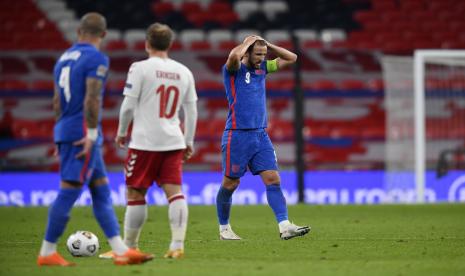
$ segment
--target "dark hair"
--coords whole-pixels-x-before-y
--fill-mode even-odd
[[[154,23],[148,27],[146,34],[146,38],[148,43],[150,47],[156,50],[164,51],[168,50],[171,45],[173,38],[174,35],[172,30],[171,29],[168,25],[158,23]]]
[[[100,36],[106,32],[106,30],[107,26],[105,17],[99,13],[95,12],[89,12],[91,13],[87,13],[81,18],[79,28],[81,33],[86,34],[93,36]]]
[[[261,40],[256,40],[253,44],[248,47],[247,52],[250,55],[252,52],[255,45],[260,46],[266,46],[266,45],[265,41],[260,39]]]

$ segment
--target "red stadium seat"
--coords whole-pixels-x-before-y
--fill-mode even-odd
[[[293,126],[292,121],[274,119],[269,121],[267,131],[273,139],[279,141],[288,140],[292,140],[294,136]]]
[[[193,13],[189,13],[187,16],[188,21],[192,23],[195,27],[199,28],[203,26],[205,23],[210,22],[215,22],[216,20],[216,16],[215,14],[211,14],[207,12],[203,11],[198,11],[200,12]]]
[[[361,23],[362,26],[370,22],[378,21],[381,15],[376,12],[371,10],[361,10],[363,11],[359,11],[355,12],[354,17],[354,18],[357,22]]]
[[[121,40],[112,40],[107,42],[106,42],[104,46],[104,49],[110,51],[122,50],[126,50],[127,49],[127,45],[125,41]]]
[[[340,89],[345,90],[354,90],[365,89],[366,87],[364,82],[360,80],[352,79],[348,79],[346,80],[342,80],[339,85]]]
[[[377,1],[373,1],[372,4],[373,10],[380,11],[378,12],[383,12],[395,10],[398,8],[394,2],[395,1],[387,0],[375,0]]]
[[[294,47],[293,43],[291,42],[293,41],[285,40],[279,40],[281,41],[277,41],[273,44],[277,44],[276,45],[287,49],[291,49],[291,51]]]
[[[234,41],[230,40],[225,40],[227,41],[223,41],[219,42],[218,47],[219,49],[224,50],[231,50],[238,45],[238,43]]]
[[[372,80],[368,80],[366,85],[367,85],[368,88],[374,91],[380,91],[384,89],[384,84],[382,79],[370,79]]]
[[[0,57],[0,73],[3,75],[21,75],[29,73],[29,70],[26,64],[21,58],[13,57]]]
[[[206,108],[210,111],[214,111],[214,112],[220,109],[228,110],[228,103],[226,99],[224,98],[211,98],[207,100]]]
[[[34,64],[36,69],[38,69],[47,73],[53,73],[53,69],[57,59],[53,57],[45,56],[35,56],[37,57],[32,57],[31,60]]]
[[[423,2],[405,1],[400,1],[400,6],[402,10],[411,12],[414,11],[422,11],[426,9],[426,7],[424,3]]]
[[[118,120],[114,119],[103,119],[101,123],[102,127],[102,129],[105,140],[113,141],[116,136],[116,134],[118,126]]]
[[[224,27],[227,28],[232,24],[237,22],[239,19],[238,15],[234,12],[233,11],[229,11],[229,12],[218,13],[216,14],[215,21]]]
[[[106,88],[107,90],[116,91],[122,91],[124,89],[125,81],[126,80],[119,80],[109,79],[106,84]]]
[[[31,88],[33,90],[40,90],[53,91],[54,87],[54,83],[53,80],[38,80],[33,82],[32,81]]]
[[[207,11],[213,14],[223,14],[225,13],[232,12],[232,8],[230,4],[227,2],[214,1],[209,4]]]
[[[325,79],[320,79],[322,80],[318,80],[306,83],[306,85],[304,85],[304,87],[315,90],[319,91],[322,90],[333,90],[337,89],[337,86],[335,82],[331,80]]]
[[[134,60],[130,57],[122,56],[124,57],[113,57],[111,61],[111,63],[110,70],[116,72],[123,73],[127,73],[127,70],[128,72],[130,66]]]
[[[179,40],[175,40],[171,46],[170,50],[173,51],[181,50],[183,49],[183,45]]]
[[[52,135],[54,124],[55,123],[53,119],[47,120],[26,120],[15,118],[13,121],[12,129],[14,137],[20,139],[38,138],[45,139],[52,139]]]
[[[385,54],[394,54],[407,55],[412,54],[413,49],[413,45],[409,43],[405,42],[399,42],[392,41],[384,43],[382,49]]]
[[[341,48],[350,49],[355,48],[355,43],[352,42],[347,40],[342,40],[344,41],[335,41],[330,44],[332,48]]]
[[[133,43],[132,48],[135,50],[141,51],[145,51],[145,40],[139,40],[141,41],[137,41]]]
[[[317,40],[311,40],[307,41],[304,41],[303,43],[303,47],[304,49],[321,48],[323,47],[323,43],[321,41]]]
[[[157,16],[161,16],[160,17],[164,16],[169,13],[175,10],[175,8],[173,4],[169,2],[165,2],[159,1],[161,2],[156,1],[158,2],[154,2],[151,6],[152,13]]]
[[[210,43],[207,41],[192,41],[190,45],[190,49],[193,50],[210,50],[212,48]]]
[[[190,2],[184,2],[181,4],[180,11],[185,15],[193,14],[201,12],[203,10],[199,2],[195,2],[194,1]]]
[[[20,80],[18,80],[12,79],[14,80],[0,80],[0,89],[3,90],[25,90],[29,89],[28,83]]]
[[[218,81],[208,80],[201,80],[203,81],[198,81],[196,82],[196,86],[198,90],[223,90],[224,88],[222,83]]]

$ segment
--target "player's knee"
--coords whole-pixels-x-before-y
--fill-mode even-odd
[[[128,201],[143,200],[145,199],[146,190],[144,189],[136,189],[128,187],[127,190],[127,199]]]
[[[263,179],[264,184],[268,185],[275,184],[280,184],[280,178],[279,174],[275,173],[271,173],[262,176],[262,181]]]
[[[106,185],[110,182],[109,181],[107,177],[102,177],[91,181],[91,183],[89,185],[90,189],[91,188],[99,186]]]
[[[227,189],[230,190],[235,190],[238,186],[240,182],[240,178],[232,178],[224,176],[222,186]]]
[[[169,198],[173,196],[174,195],[182,194],[182,192],[181,185],[169,184],[162,184],[161,186],[164,191],[167,198]]]

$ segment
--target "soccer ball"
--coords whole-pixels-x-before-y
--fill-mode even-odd
[[[69,236],[67,243],[67,247],[72,256],[77,257],[86,257],[95,255],[99,249],[99,242],[97,236],[92,233],[88,231],[77,231]]]

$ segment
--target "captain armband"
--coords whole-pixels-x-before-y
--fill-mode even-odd
[[[266,63],[267,72],[270,73],[272,73],[278,71],[278,66],[277,59],[273,59],[275,60],[267,60]]]

